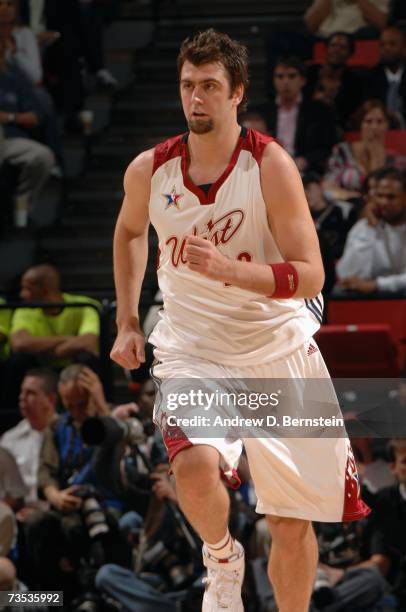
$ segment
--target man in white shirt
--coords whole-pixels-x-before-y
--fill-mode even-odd
[[[367,294],[377,292],[401,292],[406,290],[406,178],[399,170],[388,168],[381,172],[377,185],[375,196],[375,207],[368,219],[362,219],[355,224],[348,235],[343,255],[336,268],[341,287]]]
[[[23,418],[16,426],[4,433],[0,440],[0,446],[8,450],[15,458],[25,484],[29,491],[25,498],[26,503],[32,503],[37,501],[37,476],[40,450],[44,431],[56,416],[57,392],[57,377],[51,370],[38,368],[29,371],[22,382],[19,399],[20,410]]]
[[[368,98],[381,100],[386,106],[389,111],[397,117],[399,127],[404,128],[406,123],[406,82],[405,55],[406,41],[404,32],[395,26],[390,26],[383,30],[380,37],[380,63],[371,70],[368,80]]]

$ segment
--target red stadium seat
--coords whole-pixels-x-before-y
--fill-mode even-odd
[[[382,324],[390,326],[391,335],[394,340],[397,347],[399,358],[399,364],[401,367],[406,356],[406,300],[402,299],[358,300],[357,299],[339,300],[335,300],[331,299],[328,303],[327,308],[327,320],[329,324],[342,325]]]
[[[406,130],[389,130],[386,135],[386,145],[389,150],[402,155],[406,155]],[[345,132],[344,137],[345,141],[350,142],[355,141],[359,139],[359,132]]]
[[[379,324],[361,324],[357,325],[323,325],[317,334],[316,339],[331,375],[334,378],[395,378],[399,376],[398,358],[396,345],[391,335],[389,325]]]
[[[379,41],[360,40],[355,42],[355,49],[354,53],[349,60],[348,65],[355,67],[370,67],[374,66],[379,62],[380,56],[380,52]],[[312,63],[317,64],[323,64],[325,60],[326,46],[324,42],[316,42],[313,47],[313,54]]]

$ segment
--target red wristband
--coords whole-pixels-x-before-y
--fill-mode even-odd
[[[287,299],[293,297],[298,287],[298,276],[297,271],[291,263],[287,262],[282,262],[284,263],[269,264],[273,271],[275,280],[275,290],[271,297],[274,298],[278,298]]]

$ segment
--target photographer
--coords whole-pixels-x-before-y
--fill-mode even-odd
[[[120,515],[122,501],[109,496],[106,491],[98,488],[92,472],[92,458],[95,451],[84,444],[81,435],[81,427],[88,416],[106,416],[110,410],[105,400],[101,383],[97,376],[86,366],[75,364],[64,369],[60,375],[58,389],[65,412],[45,430],[41,451],[38,478],[39,491],[50,503],[52,510],[48,512],[37,512],[30,516],[26,524],[26,554],[27,572],[31,587],[64,590],[66,599],[78,591],[80,577],[76,571],[83,561],[95,566],[106,561],[104,551],[109,550],[108,560],[119,562],[126,561],[114,516]],[[93,533],[89,521],[89,497],[86,492],[89,483],[96,487],[90,503],[96,506],[95,511],[102,506],[105,510],[97,512],[98,527]],[[94,560],[95,541],[102,544],[102,551],[98,545],[98,561]]]
[[[397,479],[397,483],[380,491],[377,496],[376,506],[371,521],[371,557],[367,563],[377,566],[393,588],[394,593],[398,600],[399,611],[405,609],[406,605],[406,438],[391,439],[389,446],[389,453],[393,472]]]
[[[318,579],[331,587],[327,603],[325,590],[322,596],[326,604],[316,607],[324,612],[358,611],[373,612],[381,608],[376,608],[385,591],[390,590],[396,597],[399,612],[405,610],[406,602],[406,439],[392,439],[389,444],[389,452],[392,470],[397,480],[396,484],[381,489],[376,494],[374,510],[368,523],[364,539],[369,541],[368,548],[369,558],[362,562],[352,565],[345,570],[324,565],[319,566]],[[316,604],[319,595],[316,580],[315,599]]]
[[[175,612],[179,609],[176,603],[184,600],[186,596],[185,587],[191,585],[196,577],[201,582],[200,576],[202,568],[201,563],[193,568],[193,553],[191,553],[190,543],[185,539],[180,525],[165,502],[169,502],[177,505],[176,491],[172,482],[163,471],[156,470],[150,474],[153,483],[152,490],[154,494],[147,515],[144,529],[149,545],[144,552],[141,570],[147,569],[147,575],[141,571],[136,572],[113,564],[107,564],[100,568],[96,576],[95,583],[99,590],[119,602],[123,609],[132,612],[160,612],[164,609],[168,612]],[[167,551],[164,546],[170,546],[169,542],[185,543],[182,555]],[[201,591],[196,588],[199,602],[201,598]],[[187,596],[193,599],[193,588]],[[153,561],[153,550],[158,552]]]

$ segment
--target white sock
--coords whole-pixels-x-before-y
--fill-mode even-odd
[[[211,555],[218,559],[224,559],[230,557],[233,552],[234,552],[235,548],[234,542],[228,529],[225,535],[218,543],[209,544],[205,541],[205,545]]]

